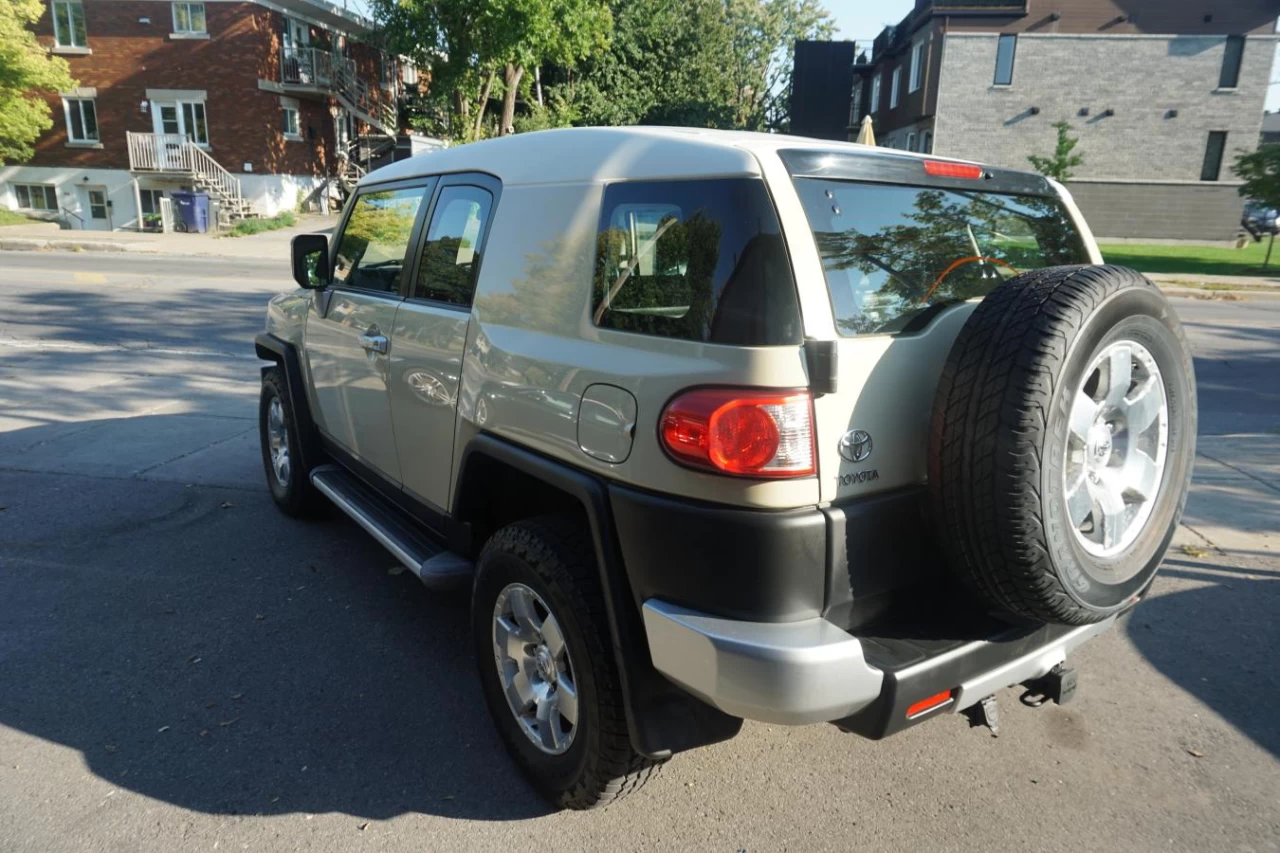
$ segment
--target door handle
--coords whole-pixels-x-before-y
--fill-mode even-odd
[[[387,337],[379,334],[362,334],[359,339],[361,347],[367,351],[385,355],[389,352],[389,342]]]

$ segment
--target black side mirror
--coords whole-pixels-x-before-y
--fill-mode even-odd
[[[302,234],[293,237],[291,245],[293,278],[301,287],[311,289],[321,289],[327,287],[330,282],[328,243],[327,237],[322,234]]]

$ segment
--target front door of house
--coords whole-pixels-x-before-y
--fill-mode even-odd
[[[80,206],[84,220],[83,228],[91,230],[112,230],[111,217],[111,207],[108,200],[106,188],[102,186],[88,186],[82,185],[78,187]]]
[[[157,168],[163,171],[178,171],[181,167],[182,142],[184,138],[181,113],[176,102],[152,102],[153,125],[155,136]]]

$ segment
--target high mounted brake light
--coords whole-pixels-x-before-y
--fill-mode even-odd
[[[982,167],[974,165],[939,161],[924,161],[924,168],[927,175],[938,177],[946,177],[966,179],[981,179],[985,175]]]
[[[816,472],[811,393],[730,389],[698,389],[678,395],[668,404],[661,417],[659,428],[662,445],[676,462],[693,467],[737,476],[767,478],[786,478],[810,476]]]

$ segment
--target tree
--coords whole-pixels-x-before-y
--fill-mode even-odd
[[[1232,172],[1244,182],[1238,189],[1239,195],[1272,209],[1280,209],[1280,145],[1264,145],[1257,150],[1239,155],[1232,166]],[[1276,234],[1272,233],[1263,268],[1269,265]]]
[[[1074,170],[1085,162],[1082,155],[1073,152],[1080,140],[1070,135],[1070,124],[1066,121],[1058,121],[1053,126],[1058,134],[1055,149],[1052,157],[1042,157],[1038,155],[1031,155],[1027,158],[1035,170],[1047,177],[1062,182],[1070,180],[1074,175]]]
[[[614,36],[609,50],[584,63],[580,74],[561,82],[570,89],[582,124],[618,125],[640,123],[784,131],[787,127],[793,50],[796,39],[830,37],[834,29],[830,18],[815,0],[613,0]]]
[[[30,160],[34,153],[33,144],[41,134],[52,126],[51,109],[40,93],[64,91],[74,87],[67,63],[61,58],[49,56],[45,48],[38,43],[30,27],[38,21],[44,10],[44,3],[39,0],[0,0],[0,163]]]
[[[498,134],[512,133],[517,93],[528,69],[548,63],[568,68],[607,46],[613,18],[603,0],[372,0],[372,10],[393,50],[412,57],[418,66],[429,71],[432,91],[421,108],[426,115],[437,111],[441,98],[447,101],[445,126],[437,131],[463,140],[482,138],[486,133],[485,114],[490,97],[499,89],[503,96],[503,109],[496,129]]]

